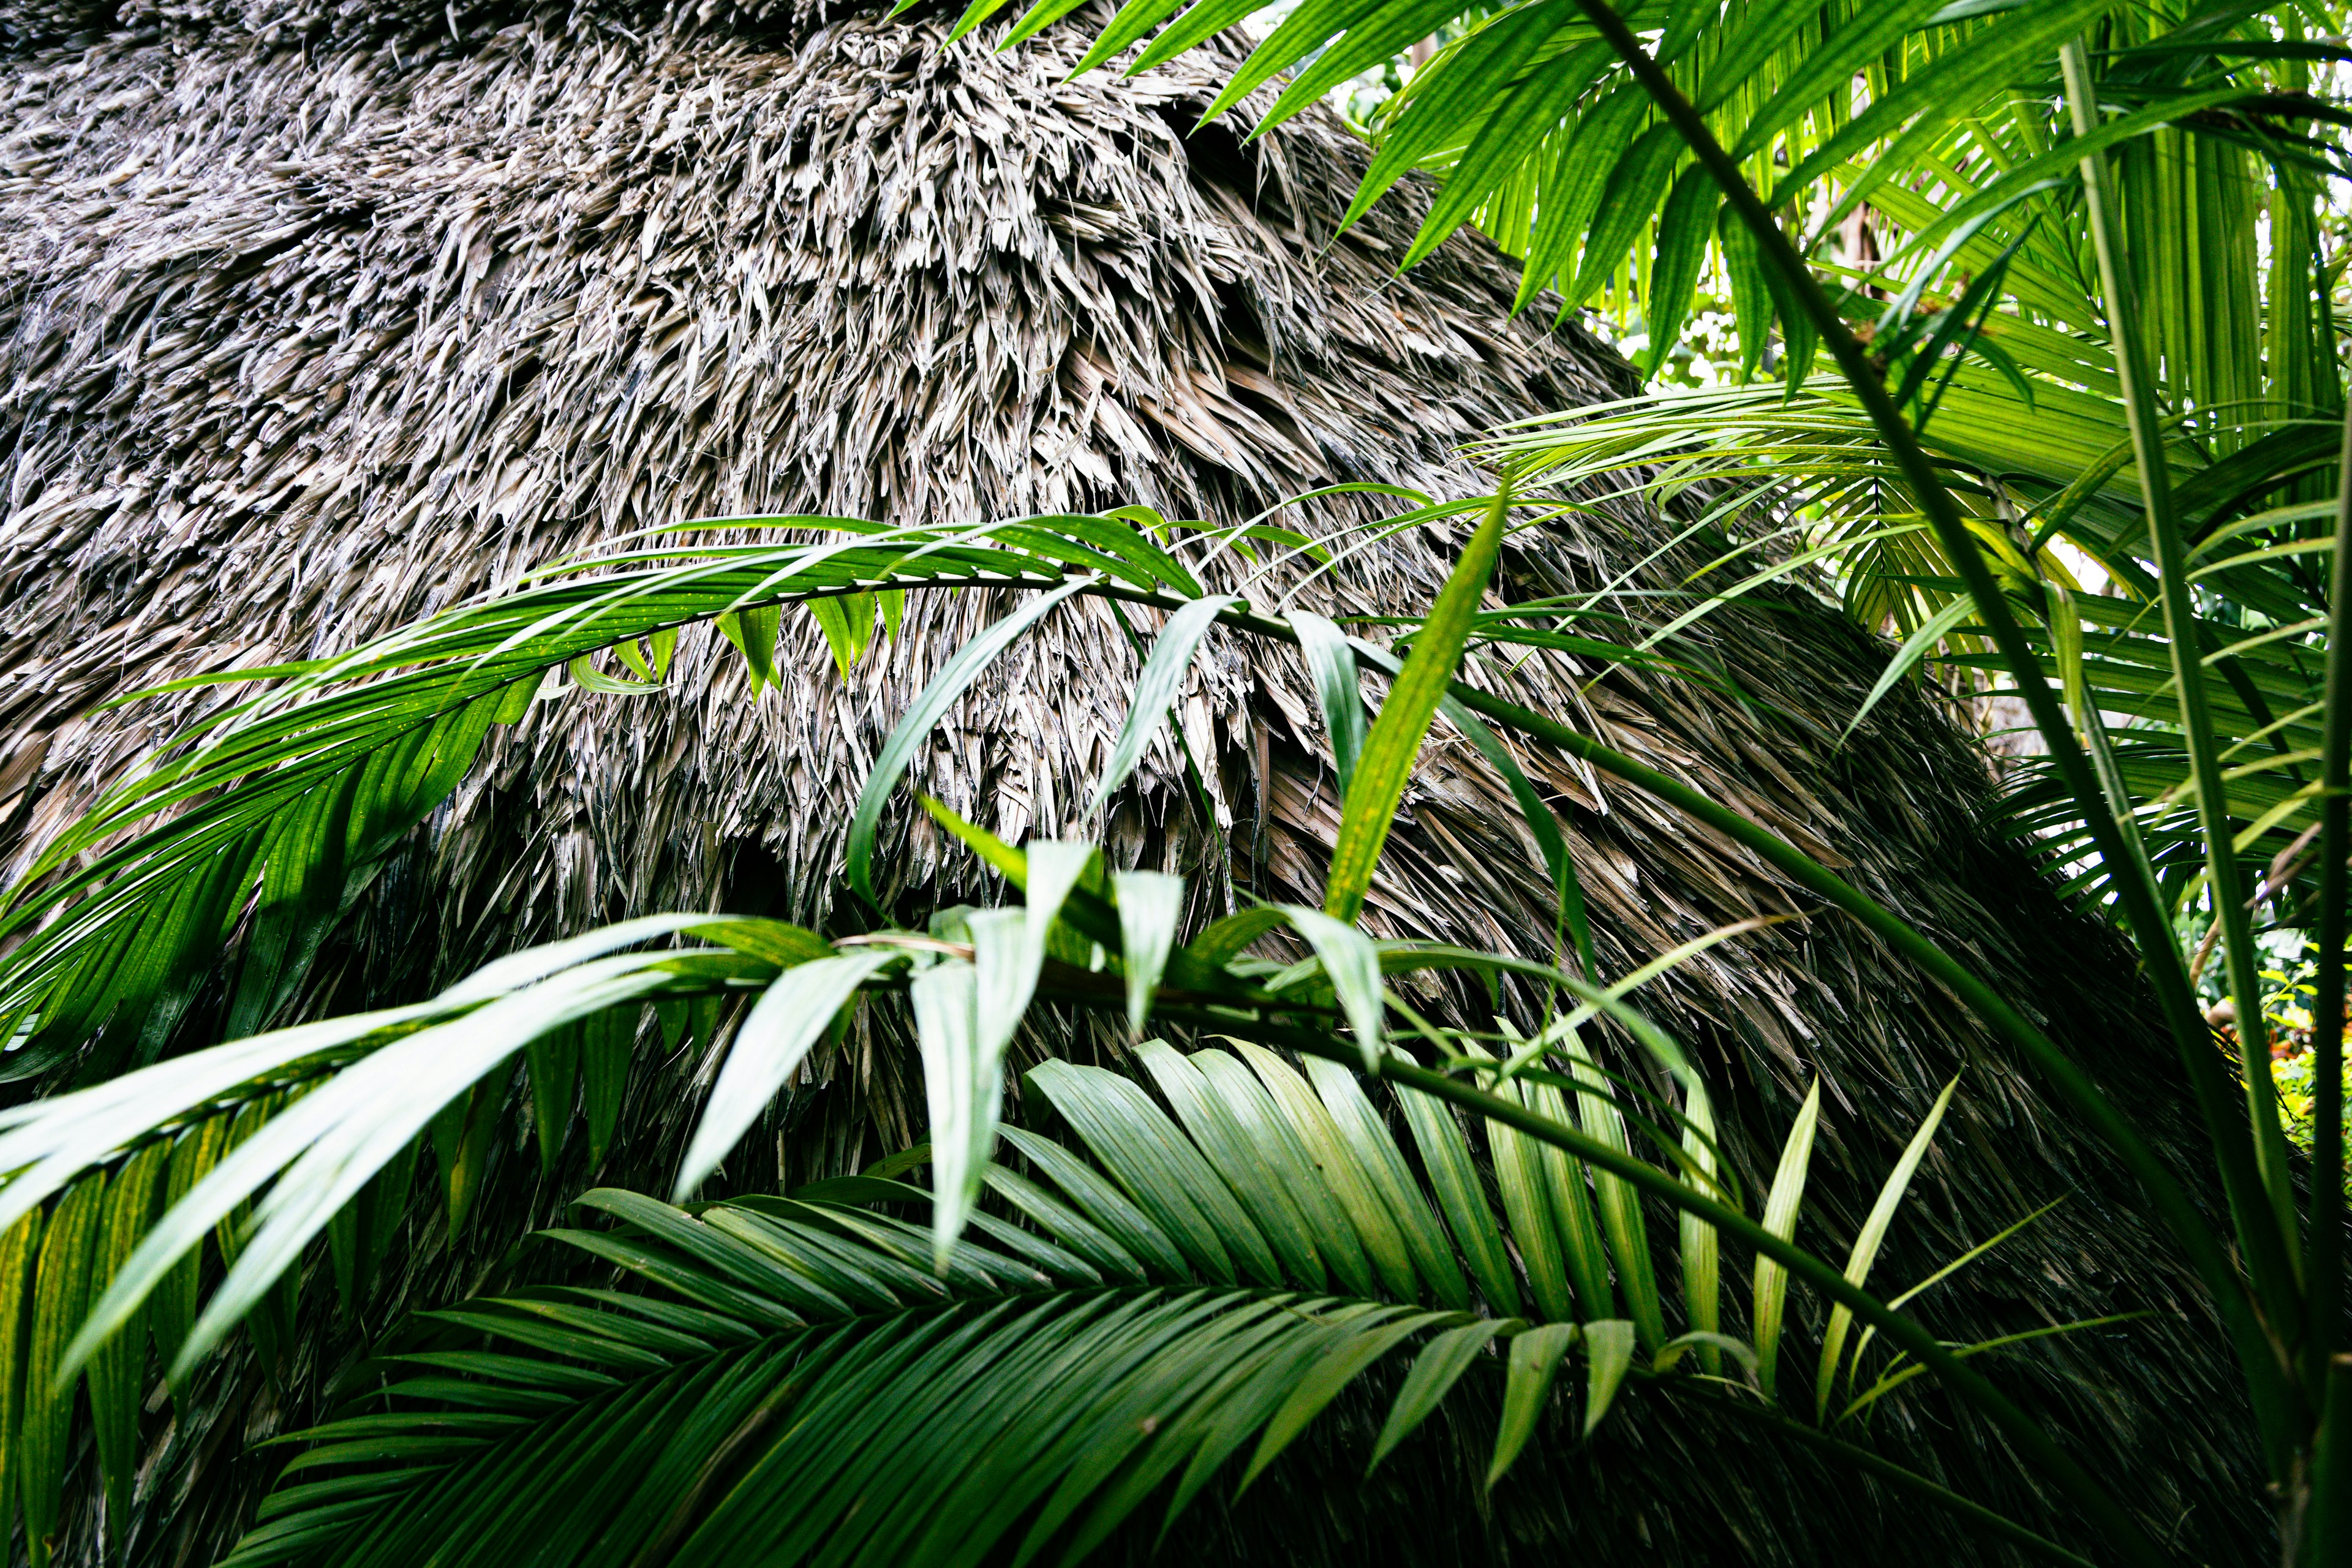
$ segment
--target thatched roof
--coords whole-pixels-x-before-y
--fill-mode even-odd
[[[813,509],[929,523],[1138,502],[1223,522],[1322,481],[1376,480],[1457,496],[1484,487],[1455,449],[1498,422],[1623,391],[1629,372],[1578,329],[1509,315],[1512,267],[1470,237],[1393,277],[1427,193],[1411,184],[1335,240],[1365,153],[1335,121],[1311,114],[1256,145],[1193,123],[1214,85],[1201,64],[1064,83],[1081,37],[1057,32],[1009,55],[941,45],[939,24],[620,9],[39,2],[0,19],[0,827],[23,857],[196,700],[93,716],[104,698],[174,675],[332,651],[603,538],[698,515]],[[1956,1339],[2152,1305],[2168,1314],[2096,1349],[2061,1340],[2020,1358],[2015,1384],[2091,1451],[2132,1455],[2137,1498],[2226,1558],[2251,1538],[2234,1380],[2186,1270],[2126,1207],[2124,1181],[1949,1000],[1852,925],[1823,916],[1727,942],[1657,987],[1654,1009],[1695,1044],[1731,1105],[1730,1145],[1754,1185],[1812,1075],[1828,1084],[1815,1242],[1840,1248],[1936,1088],[1966,1062],[1963,1093],[1879,1268],[1913,1280],[2063,1190],[2073,1200],[1925,1309]],[[945,654],[1003,607],[971,594],[915,604],[895,650],[841,683],[811,627],[796,631],[797,689],[754,703],[716,637],[688,637],[669,696],[544,705],[434,824],[334,960],[320,1005],[416,987],[508,946],[647,908],[729,906],[825,919],[848,807],[877,742]],[[1850,746],[1836,739],[1885,653],[1795,594],[1699,632],[1746,696],[1542,657],[1512,678],[1522,695],[1784,833],[1979,964],[2128,1097],[2163,1143],[2187,1148],[2190,1120],[2121,953],[1977,827],[1985,776],[1953,727],[1918,702],[1890,701]],[[1759,1453],[1692,1470],[1689,1417],[1654,1411],[1561,1470],[1610,1500],[1447,1539],[1468,1560],[1522,1545],[1795,1561],[1977,1547],[1839,1482],[1791,1505]],[[946,724],[913,781],[1009,837],[1090,830],[1077,815],[1121,719],[1133,657],[1097,605],[1051,619]],[[1337,816],[1303,679],[1292,665],[1214,639],[1180,712],[1255,891],[1311,900]],[[1767,868],[1626,788],[1554,764],[1538,769],[1572,837],[1610,973],[1727,921],[1804,908]],[[1373,931],[1547,952],[1549,899],[1508,795],[1464,746],[1436,742],[1367,915]],[[884,1028],[787,1112],[793,1173],[872,1158],[899,1113]],[[1624,505],[1522,539],[1506,561],[1515,595],[1586,591],[1645,560],[1684,525]],[[1932,1394],[1881,1418],[1879,1437],[1989,1501],[2034,1509],[1990,1436]],[[1108,825],[1117,855],[1184,869],[1202,841],[1164,744]],[[1434,531],[1395,537],[1336,574],[1350,608],[1425,606],[1451,556]],[[993,898],[963,860],[902,822],[886,854],[894,895]],[[250,1375],[216,1385],[229,1427],[271,1430],[346,1351],[322,1344],[281,1402]],[[242,1498],[186,1434],[164,1442],[174,1476],[215,1467],[199,1497]],[[1402,1551],[1360,1525],[1316,1525],[1317,1553]],[[144,1555],[201,1536],[171,1502],[138,1538]],[[1664,586],[1699,558],[1677,547],[1633,580]]]

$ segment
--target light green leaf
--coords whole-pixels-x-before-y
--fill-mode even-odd
[[[37,1208],[22,1215],[0,1236],[0,1534],[11,1531],[25,1478],[23,1434],[28,1387],[28,1331],[36,1316],[31,1300],[43,1226],[43,1212]]]
[[[1602,1232],[1595,1218],[1586,1164],[1550,1143],[1535,1143],[1535,1162],[1559,1226],[1562,1258],[1577,1295],[1577,1314],[1587,1320],[1614,1315],[1614,1296]],[[1561,1091],[1552,1084],[1529,1080],[1519,1085],[1528,1109],[1563,1127],[1579,1125]]]
[[[1635,1324],[1624,1320],[1607,1320],[1584,1325],[1584,1340],[1588,1359],[1588,1394],[1583,1432],[1588,1438],[1604,1418],[1631,1365],[1636,1337]]]
[[[1733,1337],[1711,1331],[1693,1330],[1668,1342],[1653,1360],[1652,1372],[1662,1374],[1671,1371],[1685,1353],[1696,1351],[1703,1357],[1713,1357],[1717,1365],[1725,1353],[1752,1372],[1755,1366],[1755,1356],[1751,1347]]]
[[[684,1201],[724,1158],[795,1072],[842,1009],[875,974],[902,956],[887,951],[868,951],[802,963],[772,982],[739,1026],[682,1162],[674,1190],[674,1201]]]
[[[995,1059],[983,1059],[977,1010],[978,978],[971,964],[950,960],[917,974],[909,989],[923,1065],[938,1197],[933,1209],[934,1265],[943,1274],[995,1138],[1002,1093]],[[1018,921],[1014,911],[991,911]]]
[[[1853,1247],[1843,1275],[1856,1287],[1864,1283],[1913,1175],[1927,1152],[1959,1081],[1958,1073],[1945,1086],[1887,1178]],[[1853,1321],[1852,1310],[1841,1303],[1832,1310],[1822,1344],[1816,1385],[1815,1421],[1825,1421],[1836,1378],[1840,1373],[1843,1344]]]
[[[1351,1027],[1367,1072],[1376,1073],[1383,1053],[1383,1017],[1385,1004],[1378,950],[1363,933],[1327,914],[1297,906],[1279,906],[1279,913],[1310,943]]]
[[[1565,298],[1570,308],[1583,305],[1622,264],[1637,236],[1650,224],[1686,148],[1672,124],[1655,123],[1634,139],[1616,159],[1586,244],[1581,263]],[[1596,148],[1604,156],[1615,149]]]
[[[567,669],[573,685],[580,689],[603,694],[624,696],[646,696],[661,689],[656,686],[638,681],[624,679],[601,673],[593,668],[589,657],[583,655],[570,661]]]
[[[1136,1084],[1119,1074],[1049,1060],[1031,1071],[1026,1081],[1042,1093],[1131,1197],[1175,1241],[1200,1273],[1220,1283],[1231,1283],[1242,1273],[1264,1286],[1280,1284],[1280,1269],[1262,1234],[1208,1163]]]
[[[1283,911],[1270,906],[1242,910],[1215,921],[1189,945],[1191,952],[1206,962],[1221,965],[1229,962],[1265,934],[1286,922]]]
[[[1206,1048],[1187,1058],[1224,1102],[1229,1115],[1245,1130],[1271,1181],[1282,1184],[1305,1216],[1320,1263],[1338,1275],[1341,1290],[1367,1298],[1377,1293],[1373,1270],[1348,1210],[1292,1121],[1276,1104],[1263,1083],[1239,1060],[1223,1051]]]
[[[1500,551],[1511,491],[1507,483],[1466,545],[1413,643],[1412,652],[1376,718],[1343,808],[1326,893],[1325,913],[1351,924],[1360,912],[1423,741],[1455,670]],[[1377,1047],[1368,1047],[1367,1063],[1377,1063]]]
[[[1307,1056],[1303,1065],[1337,1130],[1380,1194],[1411,1252],[1417,1272],[1430,1286],[1442,1306],[1465,1310],[1470,1305],[1468,1288],[1446,1237],[1385,1124],[1365,1095],[1355,1074],[1336,1062]]]
[[[751,677],[751,691],[756,695],[762,684],[778,684],[773,655],[781,626],[781,606],[772,604],[741,610],[731,610],[719,616],[717,622],[720,633],[743,654]]]
[[[108,1521],[118,1545],[127,1522],[138,1458],[139,1414],[146,1393],[147,1327],[144,1314],[135,1314],[90,1361],[87,1380],[95,1451],[109,1510]],[[127,1161],[110,1187],[93,1264],[92,1289],[102,1289],[132,1250],[152,1218],[159,1181],[167,1169],[171,1150],[160,1139],[142,1147]]]
[[[1819,101],[1836,86],[1846,82],[1865,64],[1885,52],[1937,9],[1939,0],[1888,0],[1884,4],[1853,12],[1846,24],[1833,28],[1813,47],[1806,50],[1798,68],[1781,78],[1772,97],[1754,113],[1732,154],[1743,158],[1759,150],[1790,120]]]
[[[1037,595],[1015,613],[1002,619],[967,643],[925,689],[883,745],[860,796],[845,847],[845,874],[853,888],[870,903],[877,902],[871,866],[877,827],[885,805],[911,762],[914,751],[963,691],[1008,646],[1064,601],[1100,581],[1089,574]]]
[[[1350,1150],[1322,1103],[1299,1074],[1265,1048],[1237,1038],[1232,1042],[1293,1129],[1323,1183],[1343,1206],[1389,1295],[1404,1300],[1417,1298],[1418,1287],[1408,1247],[1370,1178]]]
[[[1267,1149],[1268,1121],[1243,1122],[1201,1069],[1222,1062],[1242,1071],[1220,1052],[1202,1051],[1195,1061],[1157,1040],[1142,1043],[1136,1054],[1184,1129],[1264,1234],[1289,1278],[1318,1290],[1328,1283],[1317,1252],[1314,1231],[1293,1201],[1297,1173],[1286,1167],[1283,1146]]]
[[[1678,1215],[1681,1269],[1685,1317],[1699,1352],[1702,1366],[1711,1375],[1721,1371],[1719,1351],[1709,1338],[1720,1328],[1720,1240],[1715,1226],[1685,1211]],[[1701,1175],[1712,1178],[1717,1169],[1715,1141],[1717,1131],[1709,1098],[1694,1073],[1686,1082],[1682,1149]],[[1742,1358],[1752,1364],[1753,1354],[1743,1348]]]
[[[970,917],[978,981],[979,1047],[992,1063],[1001,1060],[1032,1000],[1047,951],[1049,933],[1074,889],[1095,858],[1095,849],[1084,843],[1036,840],[1025,847],[1024,879],[1024,905],[1019,909],[982,911]]]
[[[310,1024],[175,1058],[81,1090],[33,1103],[25,1109],[37,1113],[0,1136],[0,1169],[16,1172],[0,1190],[0,1225],[12,1225],[114,1150],[184,1113],[229,1094],[237,1088],[341,1045],[431,1016],[437,1006],[429,1003]]]
[[[1510,1341],[1503,1412],[1495,1449],[1485,1483],[1490,1489],[1512,1466],[1537,1428],[1559,1364],[1582,1335],[1576,1324],[1554,1322],[1522,1331]]]
[[[65,1355],[68,1336],[83,1316],[105,1203],[106,1177],[99,1173],[76,1184],[60,1199],[42,1242],[34,1295],[22,1434],[22,1498],[26,1523],[26,1544],[34,1568],[45,1568],[59,1521],[60,1491],[71,1453],[69,1440],[77,1397],[75,1370]]]
[[[1333,747],[1333,763],[1339,796],[1344,800],[1350,788],[1366,736],[1367,725],[1355,658],[1349,641],[1336,625],[1324,616],[1296,610],[1288,616],[1312,681],[1325,729]]]
[[[267,1119],[157,1222],[89,1316],[67,1353],[67,1364],[79,1366],[137,1307],[186,1252],[267,1184],[238,1256],[174,1361],[184,1373],[256,1305],[340,1210],[448,1107],[464,1102],[478,1082],[519,1054],[530,1040],[612,1005],[639,998],[669,985],[686,955],[642,953],[599,958],[382,1046]],[[438,998],[475,995],[474,986],[494,965]],[[739,969],[754,962],[730,954],[698,961]],[[534,954],[523,953],[506,972],[530,974]]]
[[[1840,736],[1841,742],[1849,738],[1878,703],[1913,668],[1916,667],[1957,626],[1975,613],[1974,601],[1964,595],[1953,599],[1915,630],[1888,662]]]
[[[1139,1036],[1147,1024],[1154,993],[1164,971],[1184,910],[1185,887],[1182,878],[1160,872],[1128,871],[1114,873],[1112,882],[1119,919],[1129,1027]]]
[[[1722,193],[1711,173],[1694,164],[1678,176],[1660,216],[1645,312],[1651,339],[1643,367],[1654,378],[1666,365],[1678,339],[1711,240]]]
[[[846,682],[871,640],[876,613],[875,595],[869,592],[845,595],[814,597],[805,602],[808,611],[824,637],[841,679]]]
[[[1802,1200],[1821,1106],[1821,1084],[1818,1079],[1812,1083],[1784,1143],[1764,1210],[1763,1228],[1784,1241],[1792,1239]],[[1784,1265],[1759,1254],[1754,1268],[1752,1320],[1759,1387],[1769,1402],[1773,1397],[1789,1274]]]
[[[1241,600],[1230,595],[1193,600],[1168,618],[1139,678],[1127,717],[1104,773],[1092,792],[1088,813],[1098,812],[1140,761],[1146,747],[1166,721],[1199,644],[1221,612]]]
[[[1592,1173],[1601,1219],[1617,1264],[1617,1282],[1623,1291],[1644,1347],[1654,1353],[1665,1340],[1657,1279],[1643,1221],[1638,1192],[1621,1177],[1598,1169]],[[1622,1112],[1579,1034],[1570,1029],[1560,1037],[1560,1048],[1570,1059],[1571,1078],[1580,1087],[1576,1098],[1577,1117],[1586,1133],[1625,1155],[1633,1152]]]
[[[544,672],[536,672],[504,688],[493,711],[492,723],[503,726],[517,724],[526,718],[538,696],[544,679]],[[674,642],[675,630],[669,633]]]
[[[1542,1317],[1553,1322],[1572,1322],[1577,1315],[1556,1215],[1547,1155],[1558,1153],[1504,1123],[1489,1120],[1486,1125],[1486,1139],[1493,1154],[1495,1174],[1513,1244],[1526,1272],[1528,1287]],[[1506,1079],[1496,1091],[1506,1097],[1519,1097],[1528,1086]]]

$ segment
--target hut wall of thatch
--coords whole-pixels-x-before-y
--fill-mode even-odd
[[[931,523],[1131,503],[1224,523],[1316,484],[1370,480],[1454,496],[1484,487],[1456,449],[1495,424],[1628,390],[1627,368],[1573,324],[1510,314],[1514,269],[1474,236],[1394,276],[1428,194],[1412,181],[1345,236],[1335,231],[1366,154],[1333,119],[1313,114],[1255,143],[1195,121],[1216,85],[1202,63],[1066,82],[1084,35],[1058,30],[1013,53],[940,44],[940,25],[741,11],[45,1],[0,12],[0,822],[19,866],[110,777],[202,709],[201,697],[97,714],[106,698],[173,676],[332,652],[577,549],[695,516],[818,510]],[[1879,1269],[1910,1281],[2063,1191],[2071,1201],[1921,1308],[1955,1339],[2153,1306],[2119,1341],[2039,1346],[2010,1375],[2085,1453],[2131,1455],[2137,1499],[2214,1561],[2242,1558],[2258,1537],[2233,1375],[2187,1271],[2133,1211],[2125,1180],[1946,995],[1744,853],[1581,769],[1529,759],[1571,835],[1609,973],[1734,920],[1801,916],[1715,949],[1657,986],[1654,1010],[1692,1042],[1729,1102],[1727,1146],[1753,1187],[1816,1074],[1828,1100],[1811,1241],[1838,1245],[1945,1079],[1965,1085]],[[894,646],[842,681],[811,626],[792,631],[795,689],[758,700],[716,637],[688,636],[666,694],[542,703],[436,818],[327,964],[310,1005],[342,1006],[431,984],[499,950],[634,911],[720,905],[827,920],[848,802],[908,696],[1001,603],[917,597]],[[1979,828],[1985,774],[1953,726],[1917,700],[1888,701],[1849,745],[1837,738],[1885,653],[1793,591],[1694,633],[1740,694],[1545,655],[1496,681],[1788,836],[1977,963],[2120,1089],[2161,1143],[2189,1149],[2193,1124],[2122,953]],[[1204,1552],[1235,1560],[1518,1561],[1572,1548],[1676,1561],[2000,1560],[1911,1508],[1683,1412],[1633,1410],[1622,1435],[1551,1460],[1553,1494],[1472,1510],[1458,1455],[1370,1490],[1311,1467],[1201,1527]],[[1006,836],[1095,832],[1081,808],[1121,721],[1134,658],[1103,607],[1085,602],[1046,622],[952,712],[911,781]],[[1248,891],[1312,900],[1338,814],[1302,675],[1263,651],[1213,638],[1179,709]],[[1508,793],[1464,744],[1436,736],[1367,914],[1372,931],[1549,953],[1551,900]],[[215,1374],[195,1430],[152,1429],[159,1479],[129,1538],[141,1562],[209,1552],[269,1468],[236,1449],[297,1419],[360,1341],[341,1328],[272,1382],[246,1361]],[[1671,585],[1699,560],[1676,518],[1615,502],[1517,540],[1505,563],[1514,596]],[[869,1158],[904,1126],[904,1054],[884,1016],[772,1129],[796,1174]],[[2038,1518],[2042,1500],[1967,1414],[1931,1393],[1884,1414],[1876,1439],[1969,1493]],[[1102,828],[1119,861],[1194,869],[1206,839],[1165,738]],[[1456,539],[1423,529],[1351,558],[1311,597],[1360,611],[1425,606]],[[885,883],[906,905],[999,895],[904,817],[887,835]],[[391,1289],[401,1301],[481,1283],[494,1264],[425,1236]],[[703,1062],[645,1069],[662,1106],[634,1156],[649,1183]],[[520,1178],[520,1209],[542,1213],[563,1194]],[[1325,521],[1381,510],[1354,497],[1323,503]]]

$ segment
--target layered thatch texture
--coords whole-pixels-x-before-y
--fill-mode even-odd
[[[21,858],[194,703],[94,713],[108,696],[175,675],[332,651],[602,539],[700,515],[811,510],[934,523],[1131,503],[1224,523],[1317,483],[1370,479],[1457,496],[1483,485],[1454,453],[1494,424],[1623,391],[1625,368],[1579,331],[1507,317],[1515,272],[1483,242],[1458,238],[1408,278],[1391,277],[1427,194],[1409,186],[1334,239],[1365,153],[1335,122],[1311,115],[1256,145],[1193,123],[1214,85],[1191,62],[1133,81],[1062,81],[1081,39],[1058,34],[1009,55],[940,46],[938,26],[597,10],[246,6],[18,8],[0,75],[1,823]],[[2185,1268],[2114,1196],[2122,1178],[1945,997],[1852,926],[1823,916],[1738,938],[1660,983],[1650,1006],[1694,1044],[1728,1105],[1727,1145],[1753,1189],[1813,1075],[1828,1098],[1811,1241],[1839,1251],[1937,1086],[1966,1064],[1964,1089],[1875,1277],[1907,1283],[2063,1191],[2071,1201],[1921,1308],[1957,1340],[2148,1306],[2161,1313],[2095,1348],[2062,1339],[2017,1356],[2006,1376],[2092,1455],[2131,1456],[2130,1494],[2218,1560],[2249,1550],[2238,1393]],[[807,625],[792,633],[797,688],[756,703],[716,637],[690,634],[667,695],[545,703],[458,795],[327,963],[314,1006],[412,991],[509,947],[633,911],[718,904],[826,921],[848,806],[878,740],[947,653],[1005,606],[970,594],[913,602],[895,646],[843,683]],[[2132,1100],[2159,1140],[2185,1148],[2190,1122],[2120,954],[1976,829],[1983,769],[1938,714],[1895,700],[1848,746],[1836,738],[1884,657],[1825,610],[1790,595],[1695,633],[1742,695],[1544,656],[1496,680],[1782,832],[1980,964]],[[1281,1483],[1214,1535],[1220,1553],[1491,1561],[1574,1548],[1673,1561],[1968,1560],[1947,1523],[1639,1399],[1619,1427],[1481,1521],[1454,1460],[1360,1495],[1345,1464]],[[1050,619],[944,725],[912,781],[1006,836],[1093,833],[1085,796],[1122,718],[1134,656],[1100,605]],[[1213,638],[1179,711],[1247,890],[1313,901],[1338,808],[1296,661]],[[1804,909],[1767,868],[1624,788],[1531,758],[1572,837],[1609,974],[1727,921]],[[1372,931],[1549,953],[1550,895],[1507,793],[1455,738],[1436,737],[1367,915]],[[215,1376],[204,1431],[167,1432],[131,1539],[142,1561],[207,1552],[268,1468],[236,1449],[295,1418],[358,1339],[324,1330],[275,1393],[249,1364]],[[1512,596],[1671,585],[1699,555],[1664,547],[1683,524],[1622,503],[1520,538],[1505,563]],[[782,1117],[792,1175],[854,1164],[906,1138],[907,1064],[887,1016]],[[1988,1501],[2038,1511],[1993,1438],[1931,1392],[1882,1413],[1875,1439]],[[1119,860],[1194,869],[1206,840],[1165,742],[1104,830]],[[1431,531],[1387,538],[1334,572],[1327,609],[1419,610],[1442,581],[1453,542]],[[886,881],[905,907],[1000,896],[905,818],[886,838]],[[467,1285],[551,1201],[515,1159],[514,1228],[478,1219],[484,1256],[454,1270],[423,1224],[407,1281],[420,1296]],[[635,1169],[655,1183],[699,1063],[646,1072]],[[1388,507],[1351,497],[1311,513],[1324,524]]]

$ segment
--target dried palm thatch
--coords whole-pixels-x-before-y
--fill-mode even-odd
[[[1129,82],[1062,80],[1079,46],[1056,33],[1003,57],[868,16],[203,4],[12,6],[0,72],[0,819],[18,866],[200,699],[97,713],[107,697],[176,675],[331,652],[600,540],[696,516],[814,510],[929,523],[1131,503],[1224,522],[1318,483],[1363,480],[1457,495],[1480,484],[1455,450],[1496,423],[1624,391],[1627,370],[1578,330],[1508,319],[1509,264],[1468,238],[1393,278],[1426,192],[1410,187],[1334,238],[1365,156],[1336,123],[1312,115],[1255,144],[1194,122],[1213,87],[1190,60]],[[1753,1186],[1811,1078],[1828,1086],[1817,1212],[1842,1240],[1941,1081],[1966,1065],[1966,1086],[1880,1269],[1916,1279],[2058,1194],[2071,1200],[1925,1309],[1955,1339],[2153,1307],[2095,1361],[2062,1338],[2016,1359],[2020,1395],[2094,1452],[2130,1453],[2147,1505],[2217,1561],[2252,1551],[2250,1458],[2208,1413],[2239,1400],[2189,1275],[2124,1201],[2123,1179],[1945,995],[1837,919],[1795,919],[1712,949],[1661,984],[1652,1007],[1695,1045],[1729,1104],[1727,1148]],[[548,702],[494,750],[325,957],[305,1006],[343,1006],[425,985],[497,951],[632,911],[720,906],[833,920],[847,809],[878,741],[932,668],[1003,607],[973,594],[913,603],[891,652],[839,679],[812,627],[794,631],[789,690],[755,701],[718,639],[687,640],[666,696]],[[2164,1145],[2187,1148],[2189,1117],[2119,951],[1977,829],[1985,776],[1955,729],[1920,702],[1888,701],[1850,746],[1836,738],[1884,656],[1801,595],[1787,595],[1691,633],[1738,691],[1545,654],[1497,680],[1784,834],[1979,965],[2132,1101]],[[1466,1483],[1445,1456],[1375,1492],[1304,1465],[1202,1541],[1235,1559],[1506,1560],[1577,1548],[1791,1562],[1976,1552],[1852,1481],[1672,1411],[1634,1412],[1621,1434],[1554,1465],[1573,1502],[1526,1489],[1461,1529],[1413,1501]],[[1201,812],[1165,740],[1101,829],[1121,862],[1197,869],[1222,837],[1248,890],[1312,900],[1338,814],[1304,678],[1259,650],[1212,639],[1178,712],[1210,803]],[[139,1561],[188,1560],[233,1531],[268,1464],[237,1447],[291,1423],[392,1312],[509,1269],[505,1243],[582,1182],[542,1184],[511,1160],[499,1203],[452,1251],[429,1225],[356,1325],[320,1323],[275,1373],[230,1357],[182,1430],[151,1415],[156,1462],[125,1534]],[[1018,647],[943,723],[913,783],[1005,836],[1091,833],[1085,797],[1122,719],[1135,658],[1103,606],[1081,600]],[[1572,765],[1529,758],[1572,838],[1608,973],[1727,922],[1807,910],[1762,863]],[[1373,931],[1548,953],[1551,896],[1507,791],[1465,746],[1434,741],[1366,916]],[[890,1019],[877,1016],[780,1112],[773,1150],[727,1173],[736,1187],[854,1166],[915,1136]],[[1505,566],[1512,596],[1672,586],[1699,558],[1676,519],[1615,503],[1520,536]],[[1931,1395],[1879,1415],[1878,1441],[1970,1494],[2034,1517],[2040,1505],[1987,1432]],[[1327,608],[1419,609],[1443,579],[1451,542],[1437,529],[1386,537],[1314,589]],[[908,906],[996,896],[933,834],[903,817],[886,837],[887,893]],[[703,1060],[646,1069],[621,1165],[657,1181]],[[1325,525],[1378,514],[1355,495],[1318,502]]]

